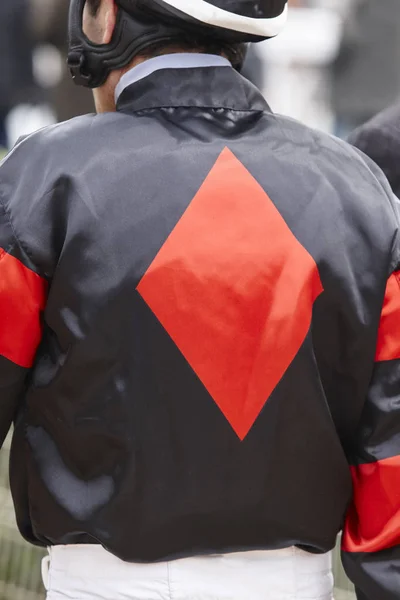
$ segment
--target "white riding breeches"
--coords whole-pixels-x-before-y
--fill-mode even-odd
[[[51,546],[48,557],[43,560],[42,570],[44,583],[47,590],[47,600],[333,600],[333,579],[330,553],[322,555],[312,555],[294,547],[276,551],[253,551],[219,555],[201,556],[153,564],[125,563],[97,545]]]

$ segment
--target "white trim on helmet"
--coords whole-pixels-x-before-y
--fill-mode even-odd
[[[261,37],[273,37],[279,34],[282,30],[286,22],[288,7],[286,5],[281,15],[271,18],[254,18],[242,16],[222,9],[214,6],[205,0],[162,0],[164,4],[168,5],[193,18],[205,24],[217,27],[239,32]]]

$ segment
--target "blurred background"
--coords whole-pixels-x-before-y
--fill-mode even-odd
[[[287,30],[277,38],[255,46],[249,50],[244,72],[263,92],[274,111],[287,114],[317,128],[345,137],[354,128],[397,100],[400,90],[400,70],[397,65],[400,55],[400,1],[393,0],[290,0],[291,9]],[[0,147],[7,148],[13,145],[18,137],[42,126],[80,114],[94,111],[90,91],[76,88],[70,80],[66,66],[68,0],[0,0]]]
[[[291,9],[287,30],[280,37],[250,48],[243,73],[260,88],[274,111],[292,116],[312,126],[345,138],[353,129],[398,100],[400,96],[400,0],[290,0]],[[68,0],[0,0],[0,150],[3,155],[18,138],[43,126],[94,110],[90,91],[75,87],[70,80],[66,66]],[[16,530],[8,482],[8,441],[0,453],[0,600],[43,600],[44,594],[41,582],[40,561],[45,552],[25,544]],[[336,600],[353,600],[352,587],[343,574],[337,552],[335,558]]]

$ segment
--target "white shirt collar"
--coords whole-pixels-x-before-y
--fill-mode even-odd
[[[148,76],[154,72],[161,69],[171,69],[188,68],[232,66],[230,62],[225,58],[221,56],[211,54],[191,53],[175,53],[158,56],[147,60],[137,65],[124,74],[117,85],[115,91],[115,102],[117,103],[119,98],[124,90],[129,86],[138,81]]]

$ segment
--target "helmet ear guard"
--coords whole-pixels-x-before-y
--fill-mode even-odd
[[[134,18],[119,7],[118,9],[116,25],[112,39],[109,44],[99,45],[90,41],[83,31],[83,12],[87,0],[72,0],[70,5],[69,22],[69,41],[68,64],[72,76],[76,84],[92,88],[100,87],[107,79],[111,71],[122,68],[129,64],[133,57],[155,42],[164,42],[169,43],[179,36],[180,31],[156,21],[144,13],[140,15],[138,11]]]

